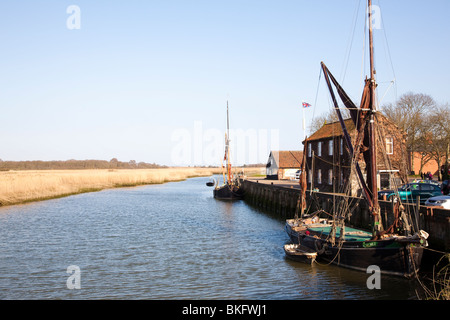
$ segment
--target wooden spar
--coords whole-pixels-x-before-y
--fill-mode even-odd
[[[306,152],[308,141],[306,136],[305,136],[303,152],[302,157],[302,161],[301,165],[299,182],[300,188],[300,194],[298,198],[297,203],[295,214],[295,219],[299,218],[298,217],[298,212],[300,209],[300,217],[302,220],[304,212],[306,208],[306,187],[307,189],[306,174],[305,170],[306,168]]]
[[[371,210],[374,221],[374,228],[373,233],[375,234],[382,231],[382,226],[380,214],[380,210],[378,200],[377,166],[376,154],[377,150],[375,126],[376,98],[376,86],[374,62],[373,28],[372,15],[372,0],[368,0],[369,37],[370,63],[370,79],[371,93],[369,109],[370,109],[369,124],[369,133],[370,149],[369,153],[370,157],[370,172],[371,178],[369,187],[372,194],[372,206]]]
[[[369,37],[370,59],[370,79],[365,80],[368,86],[368,124],[367,128],[368,132],[368,159],[366,159],[367,177],[367,183],[364,178],[360,166],[356,160],[355,166],[357,175],[362,187],[364,196],[368,202],[373,220],[373,232],[374,238],[383,229],[381,221],[380,210],[378,200],[377,165],[376,153],[377,151],[375,126],[376,100],[376,87],[374,61],[373,38],[372,7],[372,1],[368,0]],[[347,108],[354,108],[355,107],[348,97],[323,62],[321,64],[325,77],[343,132],[343,136],[349,149],[352,158],[355,152],[348,132],[341,114],[330,80],[331,80],[336,87],[340,96]],[[357,127],[359,127],[355,119],[353,119]],[[362,98],[366,99],[364,93]]]
[[[330,81],[330,77],[332,82],[336,85],[338,84],[323,62],[321,64],[325,77],[335,109],[337,113],[341,127],[343,131],[343,136],[352,158],[354,157],[354,149],[351,140],[350,135],[346,127],[341,113],[333,90]],[[371,193],[370,195],[370,190],[365,181],[360,167],[357,161],[355,163],[355,167],[358,178],[361,184],[363,190],[363,194],[369,204],[369,207],[373,207],[373,203]]]

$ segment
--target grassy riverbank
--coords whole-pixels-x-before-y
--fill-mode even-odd
[[[129,187],[150,184],[158,184],[168,182],[184,180],[193,177],[210,176],[214,174],[219,174],[222,172],[220,168],[163,168],[159,169],[129,169],[107,170],[42,170],[20,171],[8,171],[0,172],[0,206],[11,205],[44,200],[87,192],[99,191],[107,188]],[[245,174],[250,175],[256,173],[260,173],[261,168],[250,168],[245,170]]]

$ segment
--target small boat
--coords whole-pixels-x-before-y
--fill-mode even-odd
[[[215,180],[210,180],[212,181],[208,181],[206,184],[206,186],[207,186],[211,187],[215,185]]]
[[[233,177],[233,174],[231,168],[230,153],[229,142],[230,144],[229,133],[229,122],[228,101],[227,103],[227,131],[225,135],[225,150],[224,161],[226,161],[226,166],[222,163],[223,176],[224,184],[219,186],[218,183],[213,191],[214,198],[224,200],[239,200],[244,198],[244,192],[239,183],[238,179]]]
[[[300,243],[300,238],[308,229],[312,227],[319,227],[330,226],[332,225],[332,221],[328,219],[324,218],[319,218],[319,214],[324,211],[321,210],[311,215],[311,217],[305,218],[299,218],[297,217],[293,219],[287,219],[285,225],[285,230],[287,234],[290,238],[293,243]]]
[[[285,256],[294,261],[302,262],[310,264],[314,263],[315,260],[317,256],[317,252],[307,247],[297,244],[288,244],[284,245]]]

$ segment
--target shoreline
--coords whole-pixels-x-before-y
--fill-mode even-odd
[[[178,167],[170,168],[146,169],[88,169],[66,170],[52,170],[6,171],[0,172],[0,208],[4,207],[31,203],[61,198],[84,193],[97,192],[108,189],[123,188],[182,181],[190,178],[199,177],[206,177],[222,173],[222,168]],[[261,172],[262,168],[244,168],[244,174],[253,174]],[[243,168],[235,168],[238,172]]]

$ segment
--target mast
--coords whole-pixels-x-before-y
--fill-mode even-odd
[[[375,126],[376,100],[376,85],[377,87],[375,76],[376,73],[374,65],[374,56],[373,33],[372,10],[372,0],[368,0],[369,37],[370,63],[370,91],[371,93],[369,110],[370,108],[369,125],[369,135],[370,147],[369,151],[370,159],[370,164],[368,174],[370,174],[370,183],[369,187],[372,194],[372,206],[371,210],[374,222],[373,231],[374,237],[378,232],[382,231],[382,227],[380,215],[380,210],[378,200],[377,168],[377,161],[376,156],[377,150]]]
[[[227,179],[227,184],[231,184],[232,183],[231,168],[230,158],[229,145],[229,115],[228,100],[227,103],[227,124],[226,143],[226,155]]]
[[[304,212],[306,208],[306,190],[307,186],[306,175],[306,157],[307,147],[308,141],[306,136],[305,136],[303,152],[302,157],[301,167],[299,183],[300,187],[300,194],[297,203],[296,211],[295,216],[296,220],[298,217],[298,212],[300,209],[300,219],[304,218],[303,217]],[[312,185],[311,188],[312,190]]]
[[[368,5],[369,11],[368,9],[369,29],[369,38],[370,58],[370,75],[372,83],[375,84],[375,73],[374,64],[373,35],[373,31],[372,10],[372,0],[368,0]],[[373,86],[372,89],[372,93],[375,94],[375,86]]]
[[[229,136],[229,113],[228,100],[227,103],[227,136]],[[227,145],[228,147],[228,144]]]

